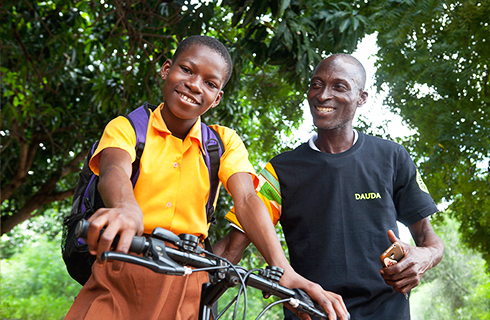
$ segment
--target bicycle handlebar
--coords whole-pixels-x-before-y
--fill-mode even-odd
[[[283,271],[277,267],[272,267],[268,270],[260,269],[260,275],[250,273],[244,268],[235,266],[230,263],[222,264],[223,259],[200,255],[207,252],[198,245],[198,237],[187,234],[176,235],[169,231],[162,228],[155,228],[150,238],[135,236],[128,251],[138,254],[143,254],[140,256],[109,251],[104,252],[101,257],[102,260],[116,260],[136,264],[148,268],[154,272],[172,275],[186,275],[194,272],[187,265],[196,268],[203,268],[208,272],[216,276],[219,282],[227,278],[232,287],[240,283],[239,279],[243,279],[246,285],[260,290],[264,293],[276,296],[282,299],[291,299],[288,303],[298,310],[320,319],[328,319],[324,309],[310,298],[303,290],[286,288],[278,283]],[[86,239],[90,222],[82,219],[77,226],[76,237]],[[177,249],[167,246],[164,241],[172,243]],[[117,247],[118,237],[112,246]]]

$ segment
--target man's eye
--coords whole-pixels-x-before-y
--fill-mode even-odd
[[[181,68],[184,73],[186,73],[190,72],[190,69],[184,66],[179,67]]]

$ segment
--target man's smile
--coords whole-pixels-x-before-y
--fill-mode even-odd
[[[321,107],[315,106],[316,110],[317,110],[321,113],[329,113],[334,111],[335,109],[331,107]]]

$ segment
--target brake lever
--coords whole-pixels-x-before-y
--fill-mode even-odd
[[[179,247],[181,246],[181,239],[176,235],[170,231],[162,228],[158,227],[153,230],[153,231],[150,238],[154,238],[169,242]]]

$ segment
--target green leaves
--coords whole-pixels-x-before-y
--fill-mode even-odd
[[[378,89],[386,85],[389,89],[386,103],[419,132],[412,140],[413,154],[416,158],[432,196],[438,201],[444,200],[451,202],[453,215],[461,222],[461,231],[465,240],[471,247],[482,251],[486,260],[490,263],[490,234],[485,224],[490,218],[490,204],[485,199],[490,177],[487,167],[490,160],[490,121],[488,64],[490,53],[485,43],[490,32],[488,21],[490,14],[490,1],[431,1],[396,1],[380,2],[373,16],[374,27],[378,32],[378,43],[379,47],[376,78]]]
[[[31,213],[51,206],[54,201],[70,197],[81,161],[89,145],[99,138],[106,123],[117,115],[124,114],[147,101],[155,103],[162,101],[159,68],[165,59],[170,58],[178,43],[191,34],[208,34],[221,40],[230,50],[234,66],[234,71],[221,104],[203,117],[207,123],[218,123],[235,128],[249,147],[254,164],[258,166],[284,148],[283,140],[300,121],[302,114],[298,106],[303,100],[312,68],[327,54],[334,51],[352,51],[365,29],[364,11],[368,6],[362,1],[353,3],[313,0],[224,0],[219,6],[215,1],[202,2],[180,1],[164,2],[151,0],[101,3],[95,7],[91,1],[62,0],[35,3],[21,0],[7,2],[0,23],[2,59],[1,64],[2,146],[9,147],[9,153],[2,152],[2,233],[29,217]]]
[[[423,276],[422,281],[418,287],[414,289],[410,297],[411,314],[413,319],[450,319],[454,318],[463,319],[485,319],[490,316],[489,293],[490,275],[485,273],[486,267],[479,251],[467,249],[460,239],[460,234],[458,233],[459,223],[454,219],[444,219],[443,223],[435,227],[436,233],[440,235],[445,245],[445,251],[444,258],[438,266],[430,270]]]

